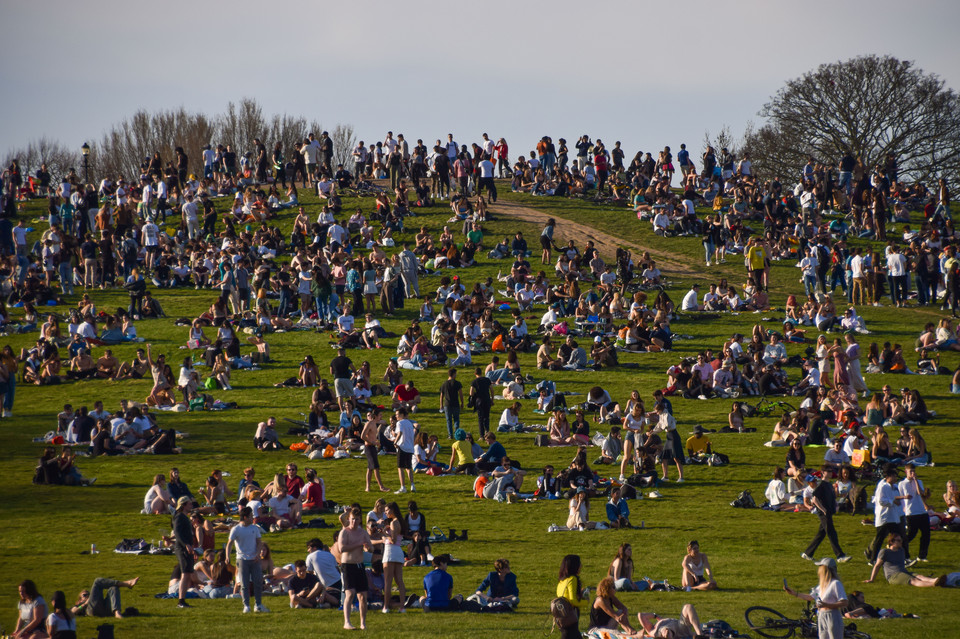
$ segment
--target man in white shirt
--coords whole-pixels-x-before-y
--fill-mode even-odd
[[[851,299],[854,304],[862,304],[869,303],[869,297],[866,274],[864,270],[864,259],[859,248],[854,248],[850,262],[852,285]]]
[[[898,485],[898,492],[906,498],[903,503],[908,536],[903,538],[903,544],[907,559],[910,557],[909,544],[919,532],[921,537],[919,549],[916,556],[916,561],[926,562],[930,539],[930,520],[925,499],[930,493],[924,486],[922,481],[917,478],[914,464],[908,463],[905,467],[906,477]]]
[[[895,307],[905,307],[909,286],[907,270],[907,258],[900,252],[896,246],[891,246],[886,258],[888,274],[890,281],[890,293],[891,299]]]
[[[185,194],[185,202],[181,208],[181,215],[188,234],[188,239],[193,240],[199,236],[198,206],[194,199],[192,194]]]
[[[843,451],[843,441],[838,438],[833,441],[833,446],[825,453],[823,466],[831,471],[834,476],[838,476],[843,465],[847,464],[851,461],[849,455]]]
[[[803,365],[803,368],[806,369],[806,376],[795,386],[795,396],[806,395],[810,390],[819,388],[820,384],[820,372],[815,363],[810,360],[806,360]]]
[[[681,303],[681,310],[688,312],[699,311],[703,308],[698,304],[699,286],[700,285],[695,283],[685,295]]]
[[[204,169],[204,177],[208,179],[213,179],[213,164],[217,153],[210,147],[212,146],[208,144],[203,147],[202,157]]]
[[[320,603],[326,603],[332,606],[338,606],[340,602],[340,595],[342,588],[341,576],[337,560],[327,547],[316,537],[307,542],[308,555],[305,560],[307,568],[316,575],[324,589],[320,599]]]
[[[494,180],[494,164],[486,155],[479,163],[478,166],[480,173],[480,178],[477,192],[479,193],[484,186],[487,190],[488,196],[491,202],[497,202],[497,191]]]
[[[152,270],[156,256],[159,251],[159,228],[152,220],[152,218],[147,218],[147,222],[143,226],[141,230],[141,240],[146,252],[145,265],[148,270]]]
[[[361,140],[353,150],[352,155],[354,162],[355,174],[354,176],[356,181],[360,181],[365,171],[365,167],[368,159],[368,151],[364,144],[364,141]]]
[[[167,185],[165,180],[158,177],[156,187],[156,201],[157,215],[165,222],[166,216],[168,193]]]
[[[235,547],[237,556],[237,568],[241,589],[243,605],[243,613],[250,613],[249,598],[250,583],[254,585],[255,611],[259,613],[269,612],[262,604],[262,591],[263,577],[260,557],[262,546],[260,526],[253,525],[253,515],[250,507],[245,507],[240,510],[240,523],[232,528],[229,534],[225,550],[226,560],[228,564],[231,546]]]
[[[886,537],[891,533],[898,533],[905,541],[906,537],[901,520],[902,512],[901,502],[907,501],[909,497],[901,495],[896,485],[899,473],[895,467],[889,466],[884,473],[884,477],[877,485],[873,500],[875,511],[875,536],[869,547],[863,552],[870,564],[874,563]]]
[[[798,262],[797,267],[802,270],[802,278],[806,296],[815,295],[817,291],[817,268],[819,264],[818,260],[814,252],[810,248],[806,248],[803,258]]]
[[[494,148],[494,142],[489,138],[487,133],[482,133],[482,139],[481,146],[483,150],[486,157],[491,158],[493,154]]]
[[[152,210],[153,198],[154,193],[152,184],[148,183],[143,186],[141,197],[141,201],[138,209],[138,213],[141,220],[147,219],[151,218],[153,214]]]
[[[317,184],[317,195],[322,199],[328,199],[332,194],[335,183],[327,174],[324,174],[321,179]]]
[[[455,160],[459,151],[459,146],[453,139],[452,132],[447,137],[448,139],[445,145],[446,151],[451,163]]]
[[[348,235],[346,230],[335,221],[327,230],[327,234],[331,248],[335,243],[341,246],[344,246]]]
[[[396,423],[393,428],[394,443],[397,449],[397,462],[400,487],[395,493],[400,494],[408,492],[405,483],[405,478],[409,481],[410,487],[409,492],[415,492],[412,467],[413,463],[414,443],[416,432],[416,424],[407,418],[408,414],[406,408],[400,408],[395,411]]]
[[[668,216],[665,211],[665,208],[658,208],[652,222],[655,235],[664,236],[668,230],[670,221]]]

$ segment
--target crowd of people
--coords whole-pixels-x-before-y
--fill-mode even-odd
[[[899,181],[894,157],[873,168],[846,154],[836,162],[804,165],[797,179],[757,179],[748,156],[707,148],[699,172],[683,144],[676,158],[682,178],[676,191],[671,148],[626,159],[620,143],[542,138],[533,152],[511,164],[505,139],[459,146],[451,134],[431,147],[389,134],[372,148],[358,142],[351,171],[332,164],[332,141],[326,132],[272,152],[258,139],[249,153],[218,145],[203,150],[201,178],[179,147],[173,159],[146,158],[136,179],[110,175],[92,186],[70,171],[57,186],[37,176],[40,193],[25,187],[16,162],[3,173],[5,200],[43,195],[48,201],[39,240],[29,247],[27,220],[0,219],[0,249],[8,262],[0,317],[7,332],[40,333],[34,347],[0,353],[4,417],[11,417],[16,381],[42,385],[101,379],[152,378],[144,401],[124,402],[118,411],[65,405],[34,475],[38,483],[92,485],[76,467],[73,449],[89,445],[91,455],[179,453],[176,430],[159,426],[155,410],[205,410],[231,407],[205,391],[233,391],[233,373],[273,361],[267,338],[280,343],[282,331],[331,330],[330,380],[310,353],[278,387],[313,388],[304,434],[294,445],[312,460],[364,451],[367,490],[390,491],[379,466],[385,454],[396,458],[400,494],[416,492],[415,475],[471,474],[477,497],[504,501],[567,499],[568,519],[551,530],[633,528],[628,501],[642,488],[687,481],[689,464],[719,458],[700,425],[682,442],[671,399],[710,399],[781,395],[805,398],[776,423],[770,444],[788,446],[787,459],[766,490],[770,509],[818,513],[822,529],[803,557],[810,558],[825,535],[845,562],[831,519],[837,508],[866,509],[861,483],[883,462],[874,498],[877,534],[866,558],[892,582],[942,586],[944,581],[906,573],[909,543],[921,532],[920,562],[926,559],[930,520],[948,526],[958,518],[955,489],[943,513],[927,505],[915,468],[934,463],[917,426],[936,416],[916,390],[871,395],[863,376],[858,336],[871,333],[856,307],[879,305],[887,293],[893,306],[940,304],[957,314],[960,277],[946,181],[932,189]],[[407,515],[381,499],[364,520],[357,503],[346,509],[331,547],[313,539],[306,558],[288,567],[275,567],[261,535],[307,525],[303,516],[329,508],[325,484],[313,468],[303,481],[292,463],[261,489],[249,467],[235,493],[215,470],[194,497],[176,473],[157,475],[144,498],[143,513],[173,516],[172,546],[179,562],[170,587],[182,608],[190,591],[211,597],[241,594],[245,611],[263,611],[262,587],[284,589],[293,607],[343,606],[345,629],[356,599],[363,628],[367,606],[379,596],[383,608],[469,609],[517,605],[518,593],[507,559],[501,559],[476,593],[465,601],[451,598],[450,557],[431,553],[425,520],[412,500]],[[655,258],[621,249],[606,262],[592,241],[557,244],[555,219],[547,220],[540,235],[540,269],[521,232],[497,242],[484,235],[498,197],[494,177],[511,178],[513,190],[546,196],[595,196],[624,202],[663,237],[700,235],[708,267],[740,254],[748,273],[740,289],[720,278],[701,299],[697,282],[675,306]],[[574,406],[548,373],[625,368],[625,353],[671,351],[679,336],[674,327],[722,312],[775,313],[768,289],[774,262],[795,260],[805,295],[788,294],[781,332],[756,323],[748,340],[739,332],[670,367],[648,410],[638,390],[622,402],[599,385]],[[192,356],[184,358],[178,375],[148,341],[131,362],[120,362],[107,346],[146,341],[144,320],[166,317],[156,292],[179,287],[216,292],[210,308],[184,321],[186,350],[200,353],[210,375],[199,374]],[[590,609],[591,626],[659,636],[700,635],[697,611],[685,606],[681,621],[639,615],[636,630],[613,591],[654,588],[652,580],[633,580],[629,548],[621,548]],[[912,371],[899,344],[870,345],[866,373],[947,373],[938,356],[960,349],[956,327],[945,319],[925,326],[916,344],[919,359]],[[544,467],[535,482],[497,439],[497,432],[531,432],[519,417],[526,401],[547,418],[542,443],[577,448],[568,468]],[[431,367],[448,369],[438,394],[452,454],[445,464],[438,435],[425,432],[413,417],[425,407],[411,373]],[[679,581],[686,591],[718,587],[708,560],[691,541]],[[449,197],[452,218],[435,236],[428,225],[406,226],[417,209]],[[579,557],[566,557],[557,594],[580,610]],[[379,350],[397,337],[396,356],[376,378],[367,360],[356,366],[347,350]],[[402,567],[430,563],[423,600],[407,598]],[[253,440],[259,450],[283,450],[275,416],[258,424]],[[92,297],[109,287],[126,290],[131,303],[113,313],[97,309]],[[488,258],[513,263],[471,286],[465,276],[489,248]],[[37,307],[70,302],[82,290],[63,334],[57,314],[41,319]],[[412,303],[419,314],[397,335],[380,323]],[[725,432],[747,432],[748,404],[734,401]],[[920,209],[925,221],[898,241],[885,233]],[[833,445],[819,471],[806,465],[804,446]],[[298,199],[297,180],[321,199],[315,222]],[[374,194],[373,211],[343,209],[344,195]],[[841,588],[821,611],[827,625],[846,604]],[[898,463],[906,463],[907,486],[886,501]],[[476,412],[480,447],[460,417],[467,408]],[[536,371],[522,371],[518,353],[536,352]],[[606,500],[603,518],[590,518],[590,498]],[[884,242],[883,257],[859,245],[869,238]],[[786,345],[809,343],[805,356],[788,357]],[[898,426],[906,430],[894,447],[883,429]],[[499,399],[509,402],[494,426],[489,415]],[[833,298],[839,285],[849,307],[839,313]],[[579,636],[578,623],[561,623],[565,636]],[[438,276],[437,289],[420,291],[426,276]],[[226,550],[216,552],[216,533],[228,533]],[[38,598],[33,585],[21,587],[24,602]],[[478,367],[474,356],[492,351],[491,364]],[[538,325],[526,323],[537,305],[544,310]],[[289,238],[275,223],[291,216]],[[956,369],[950,391],[960,393],[960,368]],[[600,449],[593,470],[588,462],[589,447]],[[473,373],[465,394],[462,370]],[[6,304],[24,309],[13,318]],[[695,207],[713,207],[701,219]]]

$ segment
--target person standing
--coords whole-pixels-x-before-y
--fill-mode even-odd
[[[353,507],[348,513],[348,526],[340,531],[337,543],[339,553],[343,587],[345,596],[343,605],[344,623],[344,629],[351,630],[355,628],[350,622],[350,613],[354,596],[358,600],[360,619],[360,629],[366,629],[367,599],[367,593],[369,589],[365,566],[363,562],[364,549],[372,550],[372,545],[370,537],[366,530],[361,526],[361,510],[357,507]],[[389,597],[389,593],[385,593],[385,598]]]
[[[805,481],[808,486],[804,491],[804,504],[819,517],[819,528],[817,534],[802,554],[802,558],[812,561],[817,548],[825,536],[829,539],[833,551],[840,563],[849,561],[850,557],[843,552],[840,546],[833,520],[833,516],[836,511],[836,500],[833,486],[828,482],[822,482],[812,474],[806,474]]]
[[[463,395],[462,384],[456,379],[457,371],[455,368],[450,368],[448,372],[448,379],[440,386],[441,405],[444,410],[448,432],[448,438],[452,439],[454,430],[460,428],[460,413],[463,402]]]
[[[334,378],[334,388],[341,410],[344,410],[345,403],[353,398],[353,389],[352,376],[355,371],[352,362],[347,356],[344,348],[340,347],[337,351],[337,356],[331,360],[330,367],[330,371]]]
[[[475,378],[471,384],[470,397],[472,398],[474,410],[477,414],[479,433],[480,439],[484,439],[490,428],[490,423],[489,418],[494,399],[493,390],[493,384],[491,380],[483,374],[482,369],[478,367],[475,370]]]
[[[817,610],[818,626],[818,639],[844,639],[844,630],[842,609],[846,607],[848,603],[847,595],[843,585],[837,577],[837,566],[834,558],[825,558],[815,564],[818,565],[819,584],[810,594],[802,593],[792,589],[784,582],[784,590],[789,594],[805,601],[814,602]]]
[[[907,534],[903,544],[908,560],[909,558],[909,545],[919,532],[920,536],[920,546],[915,561],[927,562],[927,556],[930,540],[930,521],[925,500],[929,495],[929,490],[925,488],[922,481],[917,478],[914,463],[908,463],[905,467],[906,477],[898,485],[898,492],[906,498],[903,505],[906,518]]]
[[[185,496],[177,500],[175,511],[172,521],[172,528],[174,535],[174,553],[179,564],[180,572],[180,578],[178,594],[178,608],[188,608],[192,607],[185,601],[187,591],[193,579],[194,567],[194,554],[192,549],[195,541],[193,528],[189,518],[189,513],[193,503],[191,499]]]
[[[480,179],[477,188],[478,195],[482,188],[486,188],[490,201],[494,203],[497,201],[497,191],[494,179],[494,164],[486,153],[478,163],[479,175]]]
[[[883,479],[877,484],[876,490],[873,498],[875,514],[875,537],[863,554],[871,564],[875,562],[884,540],[891,533],[897,533],[905,539],[904,527],[901,521],[903,510],[900,504],[910,498],[900,494],[897,486],[898,472],[895,466],[890,465],[885,470]]]
[[[416,492],[413,478],[412,463],[413,465],[414,442],[416,432],[415,423],[408,419],[407,409],[400,408],[395,412],[396,422],[393,428],[394,440],[397,450],[397,463],[400,487],[394,494],[402,494],[408,492],[405,484],[405,479],[409,480],[410,487],[409,492]]]
[[[418,272],[419,262],[416,255],[409,249],[409,243],[404,243],[403,248],[399,255],[400,265],[400,273],[405,289],[405,294],[407,298],[420,298],[418,276]]]
[[[240,523],[231,529],[225,549],[227,564],[229,560],[231,544],[236,548],[238,577],[240,581],[243,604],[243,613],[250,613],[250,586],[252,581],[255,601],[254,611],[258,613],[270,612],[267,608],[262,605],[262,593],[263,577],[260,557],[262,546],[260,527],[253,525],[252,509],[248,505],[240,510]]]

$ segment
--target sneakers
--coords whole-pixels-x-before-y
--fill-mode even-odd
[[[248,605],[244,605],[242,610],[242,614],[247,614],[251,612],[250,606]]]
[[[415,484],[413,483],[411,483],[410,488],[410,492],[416,492]]]
[[[548,533],[555,532],[559,531],[560,529],[558,525],[556,524],[552,524],[548,526],[547,531]]]
[[[254,612],[257,613],[270,613],[269,609],[262,605],[263,604],[259,604],[254,607]]]
[[[845,563],[851,560],[851,556],[847,555],[843,555],[839,557],[837,557],[837,562],[840,563]]]
[[[618,479],[619,483],[624,484],[626,483],[626,479],[624,475],[620,475]]]
[[[2,415],[3,418],[13,417],[13,414],[11,410],[4,409]]]
[[[191,608],[193,607],[184,601],[177,604],[177,608],[182,609]]]
[[[681,477],[676,480],[675,479],[675,483],[683,483],[684,481],[685,480]]]
[[[812,561],[815,559],[814,558],[810,556],[804,552],[805,553],[801,553],[801,558],[808,561]]]
[[[394,494],[403,494],[408,492],[407,488],[404,486],[402,487],[396,491],[394,491]]]
[[[661,498],[662,496],[658,491],[654,490],[655,491],[651,491],[648,495],[649,498],[654,499]]]
[[[919,561],[915,558],[911,559],[908,559],[905,563],[905,567],[910,567],[916,564]]]
[[[922,558],[917,558],[916,561],[926,563],[929,561],[928,558],[924,557]]]

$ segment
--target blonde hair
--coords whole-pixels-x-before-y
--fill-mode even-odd
[[[823,565],[818,567],[819,585],[819,591],[822,596],[832,581],[836,580],[837,578],[836,568],[831,566]]]

